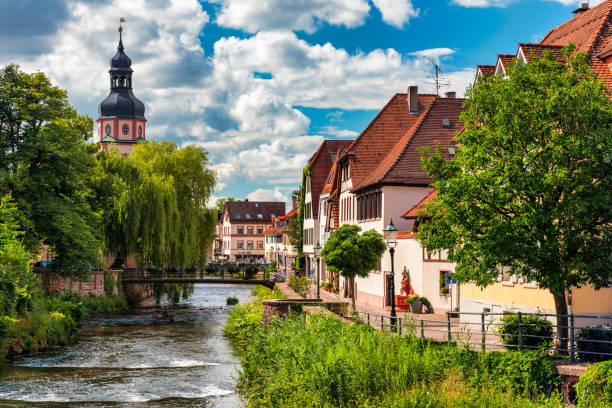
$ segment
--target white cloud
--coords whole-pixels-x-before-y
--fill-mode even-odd
[[[355,138],[360,134],[357,132],[345,129],[341,129],[336,126],[325,126],[321,128],[322,132],[328,135],[331,135],[340,138]]]
[[[219,25],[243,30],[252,33],[262,30],[276,30],[280,29],[295,30],[302,30],[310,33],[314,32],[321,22],[349,28],[362,25],[370,10],[367,0],[303,0],[298,2],[282,0],[216,0],[223,5],[216,21]]]
[[[277,186],[272,189],[258,189],[252,192],[247,195],[247,199],[250,201],[280,201],[286,203],[286,209],[290,209],[290,197],[291,189],[283,188]]]
[[[385,22],[396,27],[401,28],[408,22],[410,18],[416,18],[419,14],[419,10],[413,7],[411,0],[372,0],[373,4],[379,9]]]
[[[217,191],[226,190],[239,183],[267,183],[273,185],[294,185],[300,182],[303,167],[324,137],[310,134],[310,120],[296,106],[341,110],[380,109],[395,92],[405,92],[407,86],[417,84],[426,93],[433,89],[427,83],[431,67],[425,55],[448,56],[454,51],[448,49],[424,50],[408,56],[391,49],[350,53],[329,43],[312,45],[300,39],[292,31],[261,31],[249,38],[220,38],[214,45],[214,55],[205,55],[198,36],[209,18],[197,0],[148,1],[144,0],[97,2],[92,3],[68,0],[68,16],[52,39],[53,48],[41,54],[23,54],[16,59],[0,52],[0,64],[18,61],[26,72],[41,71],[49,75],[56,84],[68,90],[70,101],[82,113],[97,117],[97,104],[109,93],[107,67],[116,47],[118,37],[116,29],[117,16],[125,16],[124,45],[133,62],[135,95],[145,103],[148,139],[172,139],[181,144],[193,144],[207,148],[218,175]],[[446,71],[459,95],[473,79],[474,70]],[[344,137],[355,137],[355,132],[331,126],[326,134]],[[271,79],[256,78],[254,72],[270,73]],[[360,3],[336,0],[348,8]],[[353,19],[343,16],[346,25]],[[334,114],[339,121],[343,115]],[[273,0],[262,0],[264,5]]]

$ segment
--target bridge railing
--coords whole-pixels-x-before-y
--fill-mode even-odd
[[[146,280],[181,279],[199,279],[203,280],[213,278],[217,279],[258,280],[270,280],[269,273],[265,270],[265,265],[246,263],[228,263],[218,264],[213,263],[202,266],[179,267],[157,268],[123,268],[122,280],[128,281],[135,280],[141,281]]]

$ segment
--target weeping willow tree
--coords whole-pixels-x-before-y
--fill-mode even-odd
[[[135,255],[139,263],[158,267],[175,266],[186,266],[204,263],[207,249],[214,238],[216,218],[214,211],[205,207],[215,183],[215,173],[207,167],[209,163],[207,151],[190,145],[179,149],[173,142],[148,142],[137,144],[129,157],[122,157],[116,152],[100,153],[99,188],[109,189],[101,195],[108,199],[104,206],[104,248],[107,253],[123,256]]]

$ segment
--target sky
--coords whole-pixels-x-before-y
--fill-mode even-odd
[[[132,59],[134,94],[146,104],[147,139],[175,141],[179,146],[191,144],[205,148],[218,178],[213,198],[225,196],[262,201],[286,201],[301,181],[302,169],[324,139],[353,139],[360,133],[394,94],[405,91],[409,85],[418,85],[420,93],[435,93],[432,79],[434,62],[441,67],[445,87],[439,92],[456,91],[459,97],[473,80],[477,64],[495,64],[497,53],[516,53],[518,42],[538,42],[549,30],[570,19],[579,1],[567,0],[129,0],[0,0],[0,66],[17,62],[25,72],[44,71],[56,85],[68,90],[69,101],[81,113],[97,119],[97,106],[109,92],[108,67],[117,46],[119,17],[125,17],[123,40],[125,51]],[[591,6],[603,2],[590,0]]]

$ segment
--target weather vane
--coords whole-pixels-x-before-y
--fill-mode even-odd
[[[123,17],[121,17],[120,20],[120,26],[119,24],[118,30],[121,34],[123,30],[123,28],[121,24],[121,23],[127,22],[125,21],[127,20]]]

